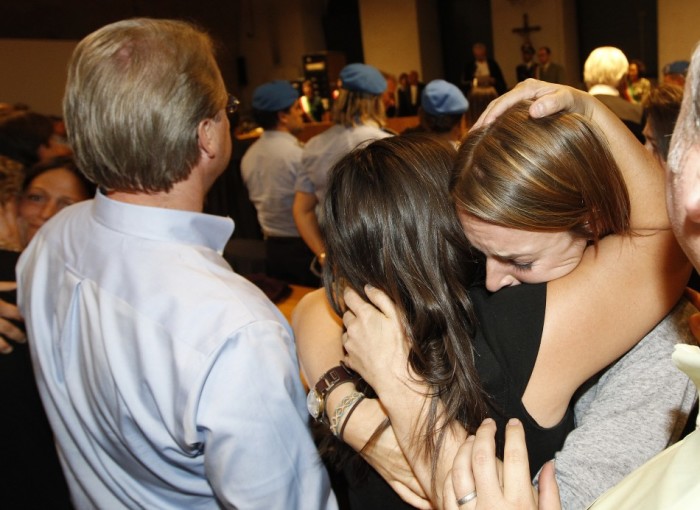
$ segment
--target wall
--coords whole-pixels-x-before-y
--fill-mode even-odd
[[[372,65],[385,72],[397,76],[401,73],[416,69],[423,76],[421,67],[420,42],[418,35],[418,25],[416,5],[416,0],[360,0],[359,5],[365,63]]]
[[[529,26],[541,26],[539,31],[530,33],[530,40],[535,49],[547,45],[552,51],[552,61],[563,64],[567,77],[567,81],[571,84],[575,83],[576,75],[573,71],[579,68],[577,53],[577,43],[573,4],[573,0],[561,0],[554,2],[535,0],[491,0],[494,48],[490,51],[499,64],[509,87],[516,85],[515,67],[521,62],[520,48],[524,40],[522,36],[512,30],[523,25],[523,14],[527,13],[529,17]]]
[[[696,45],[700,40],[700,2],[683,0],[658,0],[658,30],[659,76],[661,76],[661,70],[666,63],[678,60],[689,60]]]
[[[302,55],[325,50],[325,45],[321,20],[323,0],[259,0],[248,2],[242,2],[238,18],[238,43],[237,54],[245,57],[245,63],[247,74],[247,85],[239,86],[238,93],[243,105],[249,105],[253,91],[258,85],[274,79],[297,80],[303,78]]]
[[[41,113],[60,115],[62,110],[61,106],[67,72],[66,67],[70,56],[77,43],[76,41],[0,39],[0,64],[3,70],[3,78],[0,82],[0,102],[25,102],[34,110]]]

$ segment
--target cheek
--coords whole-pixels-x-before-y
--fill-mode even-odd
[[[23,200],[20,203],[18,210],[18,217],[27,220],[32,219],[37,216],[38,212],[38,208],[30,204]]]

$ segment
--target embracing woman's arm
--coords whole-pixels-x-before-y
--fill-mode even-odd
[[[342,324],[329,305],[323,289],[319,289],[305,296],[296,307],[292,321],[302,371],[309,385],[313,386],[325,372],[339,364],[345,357],[341,336],[343,331]],[[363,457],[369,462],[399,495],[405,501],[418,508],[430,508],[430,504],[424,497],[424,491],[412,471],[397,442],[393,429],[389,426],[373,444],[362,452]],[[386,412],[377,399],[363,399],[353,412],[343,431],[343,440],[356,451],[360,452],[387,417]],[[329,394],[326,403],[326,408],[331,415],[343,398],[353,391],[352,384],[342,384]]]

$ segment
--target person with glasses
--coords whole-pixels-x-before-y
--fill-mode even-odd
[[[220,254],[234,229],[233,220],[201,213],[207,191],[228,165],[232,147],[228,114],[235,105],[226,92],[208,35],[184,21],[130,18],[100,28],[79,42],[70,60],[64,105],[67,130],[80,169],[100,188],[94,199],[68,207],[37,232],[17,263],[18,303],[25,320],[38,385],[52,428],[75,508],[338,508],[309,431],[292,332],[279,310],[249,281],[233,272]]]

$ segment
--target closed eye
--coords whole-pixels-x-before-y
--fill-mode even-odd
[[[515,271],[527,271],[531,270],[533,266],[533,262],[525,262],[527,263],[522,262],[510,261],[511,265],[517,270]]]

